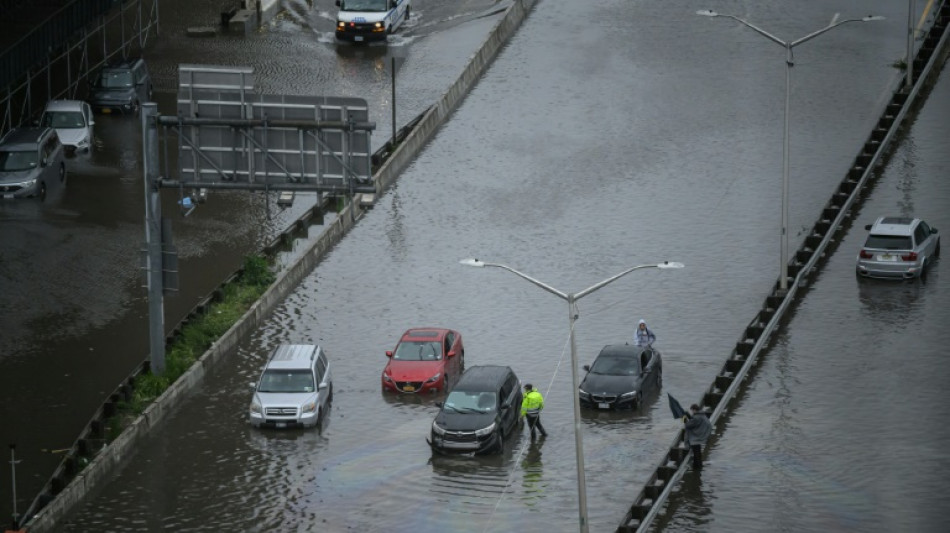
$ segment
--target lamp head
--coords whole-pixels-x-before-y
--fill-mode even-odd
[[[484,267],[485,263],[477,259],[471,258],[467,258],[469,259],[464,259],[459,261],[462,265],[474,267]]]
[[[716,17],[720,16],[718,13],[712,10],[700,10],[696,12],[696,14],[701,16]]]
[[[685,267],[684,263],[676,262],[665,261],[662,263],[656,264],[657,268],[664,269],[681,269]]]
[[[872,21],[885,20],[885,16],[879,16],[869,15],[867,16],[862,18],[861,21],[866,22],[868,21]]]

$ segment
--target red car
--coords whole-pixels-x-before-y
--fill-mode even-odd
[[[457,331],[441,328],[413,328],[404,333],[394,351],[385,351],[390,360],[383,371],[381,379],[383,390],[405,393],[433,392],[444,391],[450,386],[455,383],[464,370],[464,349],[461,335]]]

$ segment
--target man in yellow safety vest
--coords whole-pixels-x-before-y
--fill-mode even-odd
[[[536,427],[542,438],[548,436],[540,421],[540,414],[544,405],[543,395],[529,383],[524,385],[524,392],[521,412],[521,416],[527,418],[528,425],[531,431],[531,439],[535,438]]]

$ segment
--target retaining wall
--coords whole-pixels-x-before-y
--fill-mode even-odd
[[[276,281],[242,318],[208,349],[190,369],[177,380],[160,396],[117,438],[104,446],[84,468],[78,467],[73,456],[63,462],[73,461],[66,470],[81,469],[71,481],[54,495],[51,500],[25,522],[24,528],[30,532],[43,533],[57,530],[57,525],[81,505],[98,488],[105,485],[162,422],[193,391],[203,382],[206,372],[222,360],[233,354],[237,345],[261,324],[316,266],[330,249],[352,228],[365,212],[355,197],[337,216],[306,253],[280,273]],[[537,0],[516,0],[506,11],[476,53],[472,55],[459,77],[428,111],[374,175],[377,193],[387,189],[425,146],[468,93],[508,39],[516,31]],[[90,425],[96,426],[102,423],[97,416]],[[91,431],[88,427],[83,436]],[[100,412],[109,411],[103,407]]]
[[[796,296],[837,245],[835,234],[851,216],[851,208],[863,199],[863,189],[879,175],[877,169],[899,131],[904,119],[923,89],[940,70],[939,65],[947,57],[950,31],[950,1],[942,0],[936,9],[933,23],[914,59],[911,87],[907,88],[907,76],[899,77],[891,100],[885,107],[877,124],[855,158],[853,165],[832,195],[800,248],[788,262],[788,290],[782,291],[778,280],[760,310],[740,335],[734,350],[698,403],[705,411],[712,409],[711,422],[715,425],[732,401],[761,352],[766,349],[789,309],[798,302]],[[689,464],[690,451],[684,443],[684,430],[680,429],[654,471],[629,508],[617,529],[621,533],[646,531],[675,486],[683,476]]]

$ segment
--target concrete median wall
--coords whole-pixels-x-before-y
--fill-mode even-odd
[[[271,312],[293,292],[333,246],[339,242],[364,214],[357,201],[351,201],[325,229],[321,235],[299,259],[279,274],[275,282],[244,316],[208,349],[189,370],[178,379],[112,442],[102,449],[63,490],[23,525],[29,532],[44,533],[58,530],[57,525],[82,505],[99,488],[105,486],[161,424],[167,415],[171,413],[203,382],[206,372],[216,364],[234,353],[237,345],[267,319]],[[508,9],[464,68],[461,74],[375,174],[376,190],[381,192],[388,188],[419,153],[458,106],[527,15],[537,0],[516,0]]]

